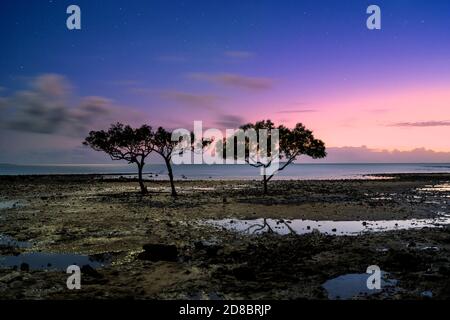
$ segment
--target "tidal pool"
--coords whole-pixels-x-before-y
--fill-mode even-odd
[[[77,265],[81,267],[87,265],[91,266],[93,268],[100,268],[109,265],[111,261],[111,257],[107,256],[101,256],[97,257],[85,255],[60,253],[49,253],[34,252],[30,253],[25,253],[17,255],[7,256],[0,256],[0,268],[15,268],[19,269],[24,268],[29,268],[29,270],[66,270],[69,265]]]
[[[15,200],[8,200],[4,201],[0,201],[0,210],[7,209],[12,209],[22,207],[23,205],[24,204],[19,201]]]
[[[344,299],[344,300],[359,296],[370,295],[381,292],[389,288],[393,288],[397,285],[397,280],[387,278],[387,273],[382,271],[381,274],[381,289],[369,289],[367,286],[367,281],[370,275],[371,274],[366,273],[354,274],[345,274],[329,280],[325,282],[322,286],[328,293],[328,298],[333,300],[340,299]]]
[[[10,268],[27,270],[66,270],[69,265],[77,265],[81,267],[87,265],[93,268],[98,268],[110,265],[113,259],[114,253],[107,253],[92,255],[87,255],[67,253],[32,252],[25,252],[25,253],[6,255],[0,255],[0,268]],[[9,236],[0,234],[0,246],[3,246],[15,248],[32,248],[32,243],[25,241],[19,241]]]
[[[31,247],[32,244],[30,242],[24,241],[19,241],[9,236],[0,234],[0,246],[4,246],[20,248],[26,248]]]
[[[310,233],[316,230],[320,233],[334,235],[358,235],[369,232],[378,232],[409,229],[418,229],[426,227],[432,228],[441,227],[450,223],[450,215],[439,214],[436,218],[430,219],[387,220],[369,221],[337,221],[325,220],[321,221],[296,219],[291,220],[275,219],[267,219],[263,218],[246,220],[233,219],[211,220],[206,220],[201,222],[216,227],[248,234],[260,234],[266,232],[274,233],[282,235],[291,234],[305,234]]]

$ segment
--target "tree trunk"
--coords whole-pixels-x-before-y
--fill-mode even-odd
[[[172,170],[171,164],[169,159],[165,159],[166,165],[168,170],[169,180],[170,178],[171,190],[171,195],[174,197],[178,196],[177,195],[174,183],[173,171]]]
[[[148,191],[145,185],[144,184],[142,174],[143,169],[144,165],[143,163],[138,163],[138,179],[141,191],[141,192],[143,195],[148,193]]]
[[[264,169],[263,174],[264,172],[263,177],[264,192],[265,196],[268,192],[267,183],[268,182],[266,173],[266,169],[267,168],[263,167],[263,171]]]
[[[264,194],[267,194],[268,192],[267,182],[267,178],[265,174],[264,173],[263,180],[264,190]]]

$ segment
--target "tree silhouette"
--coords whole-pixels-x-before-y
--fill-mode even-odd
[[[202,150],[211,142],[204,140],[196,141],[193,133],[191,132],[185,136],[181,135],[177,137],[179,138],[172,141],[173,137],[172,133],[163,128],[159,127],[153,136],[154,151],[160,155],[164,160],[167,168],[171,186],[171,193],[173,197],[178,196],[175,188],[174,181],[172,166],[172,156],[175,154],[180,155],[188,151],[195,152],[195,145],[198,145],[198,150]]]
[[[120,123],[112,124],[108,131],[91,131],[83,143],[84,145],[88,146],[97,151],[101,151],[107,153],[112,160],[124,160],[131,164],[134,163],[138,166],[138,179],[142,195],[148,193],[147,189],[144,184],[142,174],[146,158],[153,150],[154,146],[152,129],[149,125],[144,125],[139,128],[134,129],[128,125],[124,125]]]
[[[244,159],[246,163],[254,167],[262,169],[264,194],[267,194],[268,190],[267,184],[273,178],[275,174],[284,169],[301,155],[307,155],[314,159],[326,157],[325,145],[323,141],[315,138],[311,130],[306,129],[304,125],[298,122],[292,130],[282,125],[275,127],[274,123],[270,120],[264,120],[254,123],[248,123],[239,128],[248,133],[249,129],[254,131],[258,140],[251,144],[250,137],[246,134],[244,139],[239,139],[239,135],[234,135],[226,138],[216,146],[222,148],[224,157],[238,159],[238,149],[244,150]],[[271,141],[273,136],[273,129],[279,129],[279,149],[274,151]],[[271,167],[275,159],[282,161],[277,169],[266,173],[266,170]],[[233,154],[228,154],[226,150],[230,150],[230,144],[234,144]],[[260,129],[268,129],[267,135],[261,135]],[[251,156],[256,154],[259,155],[264,155],[264,158]]]
[[[172,133],[167,131],[163,128],[159,127],[155,133],[153,141],[154,143],[154,151],[160,155],[164,159],[168,172],[170,182],[171,186],[171,193],[173,197],[177,195],[174,183],[173,171],[172,169],[171,160],[172,154],[179,141],[172,141]]]

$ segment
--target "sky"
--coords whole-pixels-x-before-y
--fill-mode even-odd
[[[450,162],[450,1],[392,0],[388,1],[338,0],[319,1],[218,0],[104,1],[94,0],[48,1],[2,0],[0,4],[0,163],[99,163],[108,161],[106,157],[82,146],[81,142],[90,130],[104,129],[118,121],[138,126],[145,123],[168,128],[191,128],[194,120],[202,120],[204,128],[235,128],[247,122],[267,119],[291,127],[300,121],[327,144],[330,162]],[[77,4],[81,10],[81,31],[66,28],[67,6]],[[381,30],[368,30],[366,8],[373,3],[381,8]]]

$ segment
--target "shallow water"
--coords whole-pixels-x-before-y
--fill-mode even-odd
[[[7,246],[19,248],[26,248],[31,247],[31,243],[26,241],[19,241],[9,236],[0,234],[0,246]]]
[[[370,275],[371,274],[366,273],[356,274],[350,274],[342,275],[327,281],[321,286],[327,291],[329,299],[350,299],[357,296],[370,295],[381,292],[385,289],[395,287],[398,281],[394,279],[388,279],[386,273],[382,271],[381,274],[381,289],[369,289],[367,286],[367,281]]]
[[[0,201],[0,210],[5,209],[11,209],[18,208],[23,206],[23,204],[18,201],[14,200],[9,200],[5,201]]]
[[[351,164],[295,163],[276,175],[273,180],[294,179],[367,179],[366,175],[384,173],[411,173],[450,172],[450,164],[413,163],[405,164],[367,164],[361,163]],[[94,165],[16,165],[0,164],[0,175],[45,174],[114,174],[118,176],[123,175],[128,177],[136,175],[136,165],[116,164],[109,163]],[[201,179],[224,180],[246,180],[261,179],[260,171],[248,165],[173,165],[175,179],[179,180],[190,179],[194,180]],[[167,169],[164,164],[148,164],[144,169],[146,179],[168,180]]]
[[[335,235],[358,235],[363,233],[410,229],[418,229],[426,227],[439,227],[450,224],[450,215],[440,215],[436,218],[432,219],[385,220],[371,221],[321,221],[296,219],[292,220],[268,219],[259,219],[245,220],[233,219],[211,220],[202,221],[205,223],[217,227],[248,234],[260,234],[266,232],[271,232],[283,235],[292,233],[297,234],[305,234],[313,232],[313,230],[317,230],[321,233]]]
[[[0,268],[13,268],[15,267],[20,268],[22,264],[26,263],[29,267],[30,270],[66,270],[69,265],[77,265],[81,267],[85,265],[89,265],[93,268],[99,268],[110,264],[110,260],[108,257],[104,258],[95,258],[91,256],[74,254],[46,253],[37,252],[33,253],[26,253],[15,256],[0,256]]]

